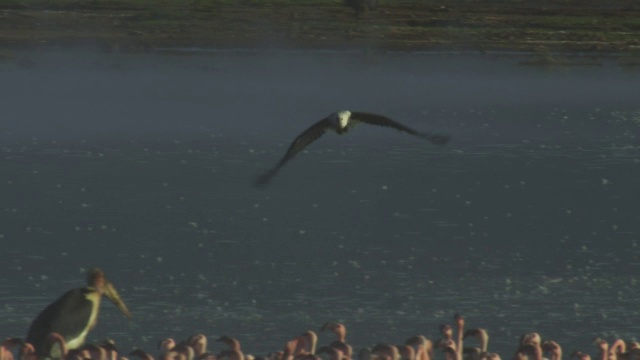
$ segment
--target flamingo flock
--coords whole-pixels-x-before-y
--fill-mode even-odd
[[[433,341],[422,335],[409,336],[402,344],[379,343],[370,347],[363,347],[354,354],[353,348],[347,341],[347,330],[344,324],[336,322],[327,322],[321,326],[320,332],[327,331],[335,335],[335,340],[318,348],[318,335],[313,330],[309,330],[286,341],[282,349],[263,355],[248,354],[243,351],[240,341],[233,337],[222,335],[214,341],[220,343],[222,348],[215,352],[209,349],[207,336],[200,334],[196,334],[183,341],[177,342],[169,337],[158,342],[157,356],[140,349],[135,349],[124,356],[117,349],[113,341],[108,340],[98,344],[86,344],[79,348],[68,350],[61,334],[51,333],[46,338],[46,346],[52,350],[48,359],[79,360],[127,360],[132,359],[153,360],[339,360],[433,360],[437,358],[447,360],[501,360],[503,356],[489,350],[489,335],[486,329],[480,328],[464,329],[464,318],[457,314],[454,318],[456,329],[449,325],[441,325],[440,330],[440,339]],[[509,356],[509,360],[562,360],[563,354],[561,346],[553,340],[543,340],[540,334],[534,332],[522,335],[516,347],[515,353]],[[600,352],[593,360],[640,360],[640,342],[617,339],[611,343],[602,338],[595,338],[594,343]],[[0,345],[0,360],[37,360],[45,357],[38,357],[33,345],[19,338],[8,338]],[[573,351],[569,357],[581,360],[592,360],[591,355],[581,351]],[[464,342],[471,340],[478,345],[474,347],[465,347]]]

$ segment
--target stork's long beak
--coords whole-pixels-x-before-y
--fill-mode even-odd
[[[128,318],[131,319],[132,315],[125,304],[120,297],[117,291],[111,282],[105,279],[104,289],[104,294],[111,302],[115,304],[120,311]]]

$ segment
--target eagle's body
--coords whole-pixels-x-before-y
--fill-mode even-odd
[[[344,110],[332,113],[323,119],[317,122],[296,137],[281,160],[271,169],[256,179],[256,186],[262,186],[268,184],[272,177],[276,175],[280,168],[285,164],[299,152],[321,136],[328,130],[332,130],[338,134],[344,134],[352,127],[361,122],[381,126],[390,127],[427,140],[440,145],[446,144],[449,140],[449,136],[418,132],[395,121],[385,116],[363,112],[353,112]]]

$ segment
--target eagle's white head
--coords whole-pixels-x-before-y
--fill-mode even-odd
[[[351,114],[351,112],[346,110],[342,111],[339,111],[335,113],[336,120],[336,124],[339,128],[340,129],[345,129],[348,125]]]

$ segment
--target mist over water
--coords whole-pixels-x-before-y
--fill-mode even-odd
[[[596,335],[637,339],[640,204],[637,194],[639,179],[640,75],[605,61],[604,66],[548,69],[518,66],[518,57],[453,54],[371,54],[332,52],[208,52],[197,54],[105,54],[86,51],[19,52],[36,62],[32,68],[22,68],[10,62],[0,63],[0,96],[2,100],[0,180],[0,235],[5,259],[0,264],[0,335],[22,337],[38,312],[68,289],[84,285],[84,269],[102,267],[135,317],[131,324],[105,300],[98,325],[87,340],[114,339],[122,350],[137,346],[153,352],[161,337],[183,338],[197,332],[238,337],[246,351],[259,354],[280,349],[286,340],[307,329],[317,330],[326,320],[346,323],[349,342],[358,347],[383,342],[398,343],[418,333],[437,340],[439,324],[450,323],[455,312],[464,314],[469,327],[485,327],[491,334],[490,348],[509,358],[521,333],[535,330],[571,350],[596,351],[591,342]],[[443,148],[393,130],[360,125],[343,137],[329,132],[284,167],[266,190],[254,189],[252,180],[279,160],[294,137],[331,112],[344,109],[383,113],[417,130],[451,134],[453,140]],[[332,337],[321,333],[321,344]]]

